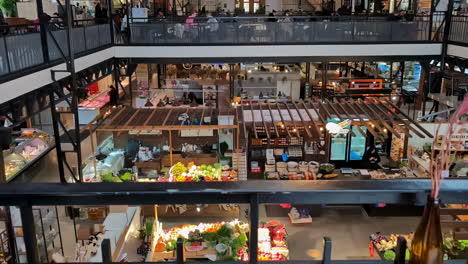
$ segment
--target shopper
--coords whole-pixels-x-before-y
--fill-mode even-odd
[[[112,85],[110,85],[110,91],[108,92],[109,98],[110,96],[109,105],[114,106],[118,105],[118,92],[116,88]]]
[[[185,20],[184,31],[184,36],[185,34],[188,38],[193,40],[197,38],[197,34],[198,32],[196,29],[195,19],[197,16],[197,12],[193,10],[191,13],[191,15]]]
[[[371,169],[380,169],[379,162],[380,164],[381,159],[375,147],[375,145],[371,145],[364,154],[363,159],[364,164],[362,165],[366,168]]]
[[[288,12],[285,13],[285,18],[281,20],[281,29],[283,33],[283,41],[288,41],[292,39],[292,33],[293,27],[292,29],[293,24],[292,23],[292,19],[288,16],[290,16],[290,13]]]
[[[99,4],[98,2],[95,6],[95,14],[94,12],[95,22],[96,24],[100,24],[101,22],[101,20],[103,16],[103,12],[101,6],[100,2]]]
[[[208,33],[210,42],[215,40],[215,39],[219,26],[217,19],[213,17],[211,13],[207,13],[207,17],[208,19],[207,21],[209,29]]]

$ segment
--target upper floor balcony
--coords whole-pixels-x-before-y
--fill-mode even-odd
[[[273,45],[292,44],[296,45],[325,44],[402,43],[425,43],[438,42],[442,33],[440,26],[443,16],[443,12],[434,16],[435,20],[431,20],[429,16],[417,16],[407,19],[395,16],[293,16],[271,17],[206,17],[151,19],[144,22],[137,19],[130,19],[130,44],[141,45]]]
[[[121,21],[129,27],[120,27],[112,23],[98,23],[94,20],[75,21],[71,30],[72,46],[77,62],[77,71],[82,70],[109,58],[168,58],[189,59],[198,58],[235,59],[250,58],[254,59],[283,57],[285,59],[299,57],[309,59],[329,56],[338,58],[372,56],[384,59],[388,55],[402,60],[407,56],[440,56],[445,22],[445,12],[437,12],[432,15],[418,15],[410,17],[388,16],[278,16],[272,17],[258,16],[236,17],[197,17],[192,19],[184,17],[151,18],[145,19],[125,18]],[[68,55],[67,36],[63,21],[57,19],[53,19],[43,24],[6,25],[0,26],[0,73],[0,83],[12,80],[30,73],[52,68],[63,69],[63,57]],[[451,30],[448,39],[453,43],[467,42],[467,17],[454,16]],[[464,50],[455,51],[449,47],[449,55],[451,51],[463,54]],[[95,52],[105,50],[105,56],[101,56]],[[43,74],[48,77],[50,84],[50,69]],[[48,84],[40,82],[42,86]]]

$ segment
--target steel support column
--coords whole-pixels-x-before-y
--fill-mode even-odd
[[[430,11],[429,16],[430,14],[429,20],[428,41],[431,41],[432,39],[433,22],[434,8],[435,10],[434,4],[434,0],[430,0]]]
[[[257,248],[258,242],[258,232],[255,232],[255,230],[258,230],[259,224],[259,213],[258,194],[252,194],[250,197],[250,213],[249,211],[250,219],[250,230],[254,230],[250,232],[249,246],[249,250],[250,254],[249,255],[251,264],[256,264],[258,261],[258,246]]]
[[[111,44],[113,44],[115,43],[114,28],[112,13],[112,0],[106,0],[106,3],[108,12],[109,22],[111,38]],[[40,0],[36,0],[38,1]]]
[[[37,14],[39,20],[40,26],[40,34],[44,63],[49,63],[50,59],[49,56],[49,52],[47,38],[47,31],[46,27],[48,27],[47,22],[46,20],[45,22],[45,18],[43,10],[43,5],[42,0],[36,0],[36,4]]]
[[[446,61],[448,44],[448,40],[450,33],[451,23],[453,10],[454,4],[454,0],[449,0],[447,12],[445,18],[444,32],[442,46],[441,62],[441,66],[440,71],[443,71],[447,68],[445,67]]]
[[[328,63],[324,62],[322,65],[322,83],[321,96],[322,98],[326,98],[327,94],[327,79],[328,67]]]
[[[3,148],[1,144],[0,145],[0,184],[6,183],[6,176],[4,164]]]
[[[60,182],[65,183],[66,181],[63,161],[63,157],[64,153],[62,152],[60,136],[60,133],[58,125],[59,120],[57,119],[61,118],[57,112],[55,101],[55,98],[53,88],[51,88],[49,94],[50,100],[50,104],[52,120],[52,124],[54,132],[54,139],[56,146],[56,151],[58,167]]]
[[[234,93],[234,64],[229,64],[229,84],[230,98],[233,98],[235,96]]]
[[[77,90],[77,81],[75,69],[73,41],[72,36],[72,26],[73,20],[70,0],[65,0],[66,5],[67,17],[66,30],[68,50],[69,61],[67,64],[67,69],[70,73],[71,77],[71,89],[72,93],[71,104],[71,110],[74,116],[75,134],[75,150],[77,157],[77,168],[79,177],[79,181],[82,181],[82,172],[81,167],[82,163],[81,150],[80,127],[78,112],[78,96],[76,92]]]
[[[38,253],[38,249],[36,235],[34,218],[33,211],[31,204],[29,202],[20,206],[21,219],[22,223],[23,234],[25,245],[27,257],[27,263],[39,263]]]
[[[120,73],[119,68],[120,70],[119,63],[119,62],[116,58],[114,61],[114,70],[113,75],[114,81],[114,85],[117,91],[117,103],[118,103],[120,98],[119,94],[120,78]]]
[[[5,205],[4,210],[6,215],[5,220],[5,225],[7,232],[8,236],[8,240],[9,254],[11,255],[12,259],[16,261],[16,263],[20,263],[17,254],[17,250],[15,235],[15,231],[11,220],[11,216],[10,207]]]

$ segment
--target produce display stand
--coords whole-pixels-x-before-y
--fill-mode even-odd
[[[201,131],[212,131],[222,129],[237,129],[239,125],[218,125],[217,120],[216,109],[212,108],[199,108],[193,109],[189,107],[175,107],[170,109],[161,108],[151,109],[141,109],[123,108],[119,111],[110,117],[111,121],[95,130],[102,131],[113,132],[115,137],[119,137],[122,133],[131,132],[135,135],[145,134],[152,131],[156,133],[164,131],[168,131],[169,147],[169,162],[171,166],[182,158],[173,153],[173,134],[181,132],[178,131],[185,131],[187,134],[192,132],[196,135]],[[178,119],[181,114],[188,114],[201,121],[199,124],[186,125]],[[200,162],[207,158],[203,153],[200,157]],[[196,155],[191,159],[196,159]]]

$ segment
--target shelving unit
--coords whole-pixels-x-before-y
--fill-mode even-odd
[[[39,255],[39,259],[43,262],[49,263],[51,257],[53,253],[59,252],[60,254],[64,255],[63,248],[60,226],[57,207],[53,206],[46,207],[42,206],[37,208],[33,208],[33,216],[40,221],[35,221],[36,225],[36,236],[38,241]]]

